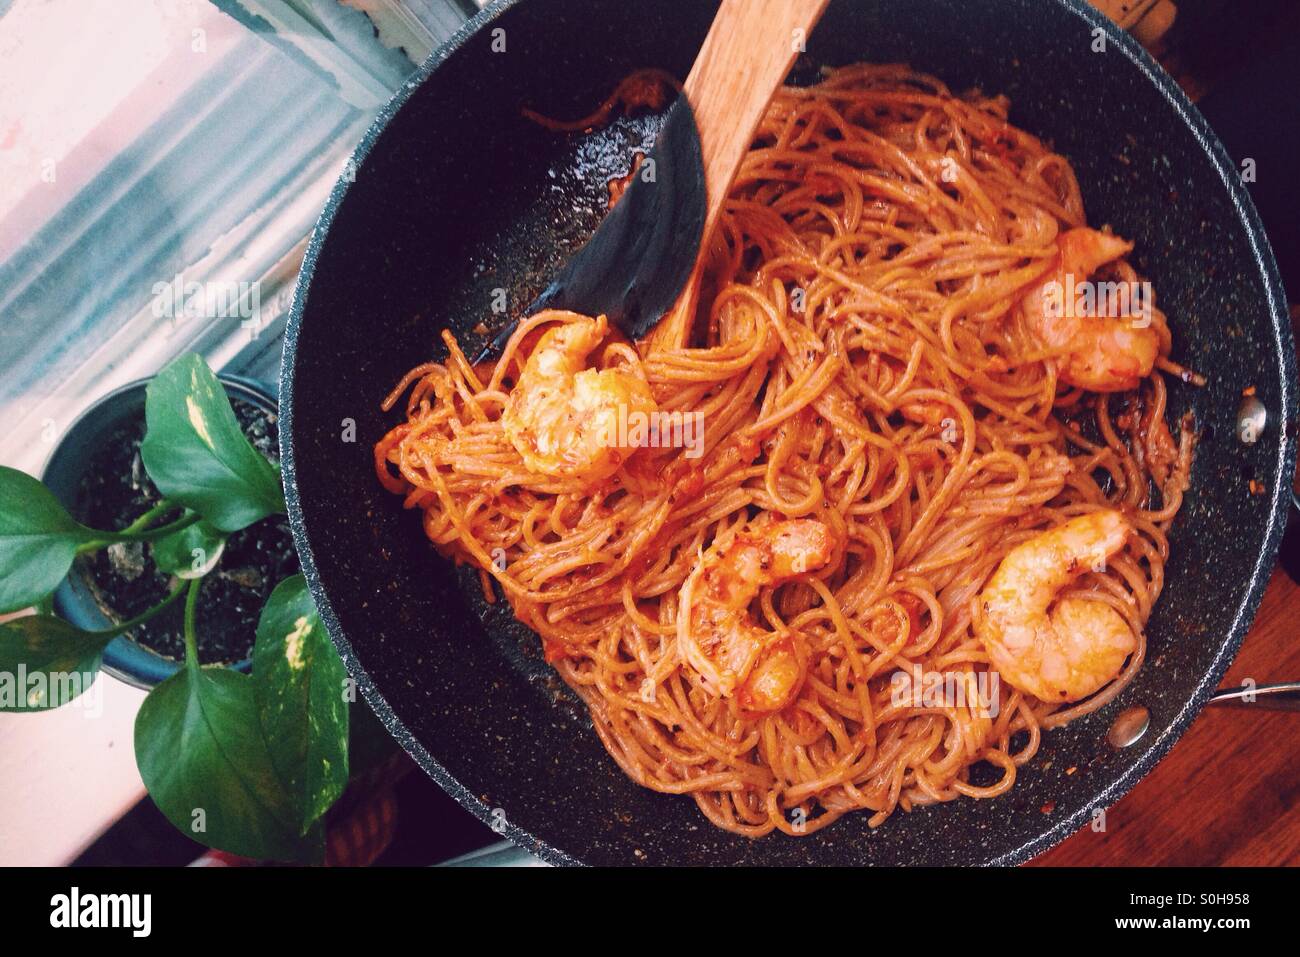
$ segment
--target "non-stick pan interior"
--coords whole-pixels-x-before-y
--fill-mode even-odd
[[[1282,494],[1292,467],[1293,353],[1274,267],[1242,188],[1182,99],[1119,34],[1073,6],[1042,0],[835,0],[795,70],[807,78],[822,64],[904,61],[938,75],[958,92],[974,85],[1010,96],[1013,122],[1054,142],[1078,171],[1092,225],[1108,224],[1137,243],[1136,260],[1172,321],[1175,359],[1208,375],[1207,388],[1170,383],[1172,414],[1191,408],[1204,431],[1186,503],[1174,529],[1167,587],[1149,627],[1149,662],[1120,699],[1091,717],[1049,734],[1010,794],[992,801],[963,800],[895,816],[873,831],[860,814],[800,840],[776,835],[754,842],[713,829],[688,798],[658,795],[631,784],[604,753],[579,703],[541,661],[539,643],[500,607],[484,613],[475,582],[437,556],[421,534],[419,518],[375,482],[370,448],[398,419],[379,410],[381,398],[410,366],[441,355],[439,332],[445,325],[470,338],[479,322],[492,330],[539,291],[550,269],[585,238],[604,210],[607,178],[622,172],[656,127],[653,118],[620,121],[600,135],[555,135],[523,119],[522,105],[567,118],[587,113],[632,69],[658,65],[684,76],[708,28],[715,4],[682,0],[611,5],[607,0],[521,0],[495,6],[431,62],[365,142],[355,181],[336,190],[308,254],[287,339],[282,395],[285,474],[296,532],[317,602],[362,686],[413,754],[467,806],[549,860],[600,863],[972,863],[1022,860],[1078,827],[1092,810],[1110,804],[1167,750],[1220,676],[1248,625],[1276,549]],[[1235,437],[1235,411],[1243,389],[1253,386],[1270,411],[1270,428],[1249,448]],[[1124,753],[1106,747],[1105,730],[1121,708],[1148,707],[1152,729]]]

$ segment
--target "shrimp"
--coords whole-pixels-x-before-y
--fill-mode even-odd
[[[627,440],[629,423],[651,415],[658,409],[646,381],[622,369],[585,369],[586,358],[609,333],[605,315],[593,320],[570,312],[554,311],[555,318],[567,321],[544,332],[530,355],[504,409],[501,420],[507,438],[519,452],[530,472],[595,482],[613,475],[636,449]]]
[[[707,687],[725,697],[735,696],[742,710],[754,714],[774,713],[786,707],[798,693],[806,673],[806,657],[793,635],[768,632],[754,624],[748,608],[763,587],[778,584],[826,565],[834,549],[830,530],[821,522],[808,519],[775,521],[766,514],[732,535],[714,543],[681,588],[677,635],[684,661],[702,677]]]
[[[1096,568],[1122,548],[1133,531],[1127,519],[1116,510],[1104,510],[1079,516],[1012,549],[999,566],[979,597],[974,626],[994,668],[1014,687],[1045,702],[1071,702],[1087,697],[1117,677],[1137,641],[1124,617],[1108,604],[1070,595],[1052,603],[1058,593],[1081,574]]]
[[[1074,228],[1057,237],[1058,266],[1048,279],[1025,296],[1022,307],[1028,328],[1043,348],[1061,355],[1060,377],[1063,382],[1094,392],[1130,391],[1150,374],[1158,356],[1159,336],[1153,327],[1136,323],[1131,317],[1081,313],[1074,301],[1073,291],[1098,269],[1130,252],[1133,244],[1117,237],[1087,228]]]

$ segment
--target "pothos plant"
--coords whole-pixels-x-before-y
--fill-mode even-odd
[[[218,565],[225,536],[286,510],[277,465],[255,450],[244,434],[223,388],[201,356],[184,355],[163,369],[148,386],[141,461],[163,499],[122,529],[92,529],[76,521],[42,483],[20,471],[0,466],[0,615],[34,607],[37,612],[0,625],[0,711],[35,711],[64,705],[92,684],[107,643],[176,602],[184,602],[184,666],[148,693],[134,724],[134,750],[141,777],[154,802],[174,826],[204,845],[261,859],[319,861],[324,847],[322,817],[347,786],[350,687],[344,666],[323,628],[301,575],[290,576],[274,589],[259,617],[249,674],[201,662],[196,607],[205,577]],[[120,542],[148,542],[154,564],[173,582],[168,597],[143,614],[100,631],[85,631],[54,615],[51,597],[78,557]]]

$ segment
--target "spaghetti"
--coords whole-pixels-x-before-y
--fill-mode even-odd
[[[1143,664],[1145,623],[1161,590],[1170,526],[1187,486],[1194,438],[1186,421],[1175,439],[1166,423],[1166,373],[1197,379],[1169,360],[1170,336],[1163,313],[1148,313],[1159,358],[1129,391],[1091,392],[1067,382],[1065,347],[1027,326],[1027,297],[1061,268],[1060,237],[1086,224],[1080,191],[1068,161],[1008,122],[1005,98],[951,94],[938,80],[901,67],[860,65],[829,72],[817,86],[780,90],[738,175],[707,257],[699,303],[685,303],[640,344],[623,343],[584,317],[549,312],[524,320],[493,368],[473,368],[449,332],[447,361],[414,368],[384,403],[390,409],[407,391],[406,418],[374,448],[379,481],[422,513],[425,532],[441,553],[479,568],[488,601],[498,585],[519,619],[540,634],[547,659],[588,706],[596,732],[615,761],[639,785],[692,797],[714,825],[749,836],[812,833],[850,810],[866,810],[876,826],[898,809],[1005,793],[1039,746],[1040,734],[1112,701]],[[1074,518],[1105,510],[1121,511],[1133,533],[1104,566],[1080,573],[1067,592],[1112,607],[1131,631],[1134,649],[1112,681],[1080,702],[1045,702],[1002,681],[991,701],[930,701],[899,693],[899,674],[989,678],[989,655],[976,634],[979,594],[1009,551]],[[547,443],[518,438],[555,404],[561,381],[580,394],[615,387],[658,409],[704,423],[697,447],[641,440],[593,473],[537,465]],[[586,372],[581,351],[564,354],[575,367],[539,384],[533,357],[593,331],[601,341]],[[562,410],[551,423],[568,456],[584,433]],[[1115,281],[1138,281],[1122,257],[1101,271]],[[782,569],[782,547],[812,538]],[[740,678],[761,676],[746,698]]]

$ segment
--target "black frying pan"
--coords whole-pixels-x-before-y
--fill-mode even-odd
[[[621,120],[598,135],[559,137],[522,119],[522,104],[551,115],[582,116],[633,68],[660,66],[685,76],[716,8],[711,0],[506,0],[494,4],[433,56],[381,116],[358,148],[356,182],[338,184],[313,235],[289,320],[281,389],[283,470],[294,533],[315,600],[350,669],[379,715],[420,764],[467,808],[550,862],[763,864],[1019,863],[1051,846],[1122,795],[1167,752],[1215,688],[1248,628],[1276,556],[1294,461],[1295,359],[1280,280],[1254,209],[1225,152],[1182,93],[1132,42],[1079,0],[834,0],[795,71],[795,79],[826,63],[907,61],[959,90],[975,85],[1011,96],[1013,122],[1054,142],[1078,171],[1090,219],[1136,241],[1136,266],[1153,281],[1176,334],[1175,359],[1208,375],[1207,388],[1171,385],[1173,416],[1190,406],[1204,429],[1187,501],[1174,526],[1166,589],[1149,625],[1149,661],[1117,702],[1046,737],[1009,795],[898,813],[876,830],[854,814],[809,837],[748,840],[711,828],[688,798],[659,795],[629,782],[602,749],[581,705],[542,661],[538,641],[500,608],[484,610],[475,584],[434,554],[412,514],[374,481],[370,448],[396,420],[379,412],[380,399],[409,367],[438,354],[443,325],[477,343],[470,329],[492,315],[493,289],[504,288],[515,310],[530,301],[562,258],[584,241],[605,208],[606,185],[653,132],[655,119]],[[1235,437],[1235,410],[1246,386],[1254,386],[1271,415],[1262,440],[1247,447]],[[1150,709],[1151,730],[1123,752],[1108,748],[1104,735],[1116,713],[1133,704]],[[1097,28],[1106,36],[1107,52],[1090,50]],[[343,440],[348,420],[355,421],[356,442]]]

